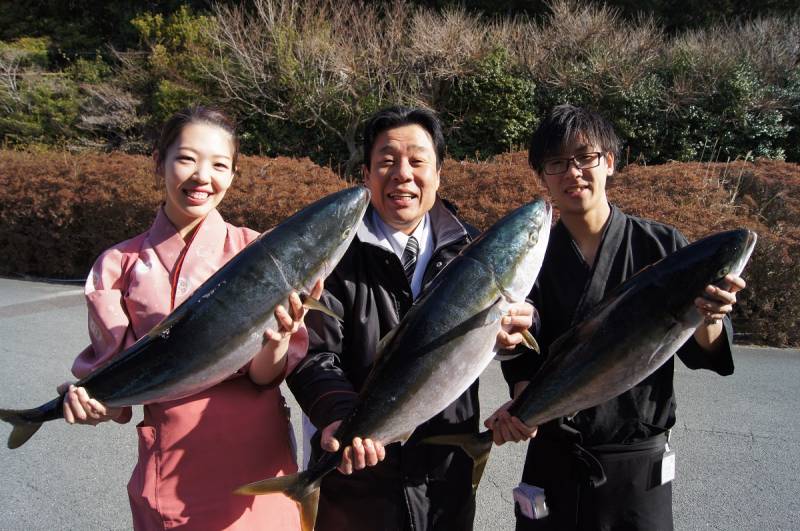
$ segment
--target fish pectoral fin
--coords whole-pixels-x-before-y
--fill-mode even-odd
[[[486,431],[478,434],[472,433],[434,436],[423,439],[422,442],[429,444],[459,446],[473,461],[473,465],[472,480],[473,492],[476,492],[488,461],[493,442],[491,431]]]
[[[526,329],[522,333],[523,339],[523,343],[528,349],[532,350],[538,354],[542,354],[540,348],[535,338],[530,332],[530,331]]]
[[[522,333],[523,338],[521,345],[538,354],[542,354],[540,348],[536,340],[529,330],[525,329]],[[514,359],[524,354],[516,348],[510,349],[500,348],[497,352],[494,359],[498,361],[506,361]]]
[[[400,442],[402,446],[403,445],[409,440],[412,435],[414,431],[415,430],[412,430],[398,437],[398,442]]]
[[[316,299],[314,299],[307,294],[304,293],[300,294],[301,301],[303,305],[306,309],[319,311],[341,322],[344,321],[343,317],[339,315]]]
[[[514,359],[522,355],[522,352],[515,350],[504,349],[498,351],[494,358],[495,360],[500,362],[507,361]]]

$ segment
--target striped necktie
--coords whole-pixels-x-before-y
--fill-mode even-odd
[[[418,253],[419,249],[419,244],[415,237],[410,236],[402,256],[402,263],[404,271],[410,286],[412,281]]]

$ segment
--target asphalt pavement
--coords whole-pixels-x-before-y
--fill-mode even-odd
[[[729,530],[800,529],[800,393],[800,350],[756,348],[736,346],[736,373],[726,379],[706,371],[689,371],[678,361],[675,382],[679,417],[671,439],[677,454],[677,473],[673,488],[675,524],[678,531],[709,529]],[[0,530],[125,530],[131,528],[126,486],[136,458],[135,424],[142,415],[139,407],[132,424],[70,427],[62,421],[48,422],[25,446],[12,451],[0,446]],[[72,378],[68,370],[75,356],[88,344],[85,306],[81,288],[0,278],[0,355],[4,368],[0,376],[0,408],[33,408],[55,397],[55,385]],[[508,444],[493,450],[478,496],[475,530],[513,530],[512,488],[518,483],[526,446]],[[481,378],[481,396],[484,418],[508,398],[498,364],[493,362]],[[292,406],[295,430],[299,432],[299,409],[286,388],[283,392]],[[5,440],[11,427],[0,425],[0,439]]]

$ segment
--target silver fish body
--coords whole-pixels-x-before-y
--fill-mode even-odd
[[[704,318],[693,303],[708,284],[719,284],[727,273],[742,273],[757,239],[756,233],[743,229],[714,234],[694,242],[641,271],[616,288],[578,324],[563,334],[551,345],[547,359],[530,383],[509,408],[509,413],[532,427],[600,404],[621,394],[639,383],[662,365],[690,338]]]
[[[441,411],[456,399],[474,382],[496,354],[496,336],[501,327],[501,319],[511,302],[523,301],[533,286],[542,263],[548,240],[552,213],[549,203],[540,200],[521,207],[498,222],[469,245],[445,267],[401,321],[379,344],[377,360],[364,385],[352,412],[340,425],[335,437],[341,441],[350,441],[355,437],[370,438],[385,444],[406,440],[417,427]],[[338,465],[342,453],[329,453],[301,474],[257,482],[239,489],[244,495],[281,491],[299,501],[311,496],[322,477]]]
[[[542,264],[548,240],[552,214],[550,205],[541,200],[520,208],[487,230],[447,266],[394,330],[381,343],[376,363],[365,383],[354,411],[340,429],[341,440],[351,440],[355,436],[368,436],[384,444],[406,440],[417,426],[446,408],[476,380],[497,352],[495,344],[501,318],[506,313],[510,303],[523,301],[532,288]]]
[[[184,302],[140,340],[75,384],[86,388],[91,396],[110,406],[124,406],[172,400],[188,396],[217,384],[244,366],[261,347],[264,329],[276,327],[273,310],[280,304],[285,304],[291,291],[307,292],[316,280],[329,274],[347,249],[369,203],[369,193],[364,187],[355,187],[332,194],[303,209],[251,243],[208,279]],[[0,410],[0,418],[15,425],[7,443],[11,449],[20,446],[46,421],[62,417],[62,396],[39,407],[28,410]]]

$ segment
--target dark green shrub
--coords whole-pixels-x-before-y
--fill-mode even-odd
[[[659,71],[669,89],[665,95],[666,108],[670,111],[665,138],[666,153],[679,160],[697,160],[700,156],[710,160],[732,160],[749,154],[773,158],[784,158],[791,126],[784,111],[789,103],[781,89],[786,83],[786,78],[800,57],[800,50],[789,42],[797,42],[800,19],[794,17],[787,20],[775,19],[761,19],[745,23],[731,23],[685,33],[670,41]]]
[[[455,80],[443,113],[448,126],[447,136],[448,150],[455,158],[474,157],[487,157],[509,151],[525,143],[536,124],[535,87],[533,81],[515,70],[505,49],[498,49],[475,65],[470,74]]]
[[[729,158],[742,157],[751,150],[755,156],[780,160],[784,158],[783,146],[790,128],[784,121],[783,114],[770,106],[774,98],[773,88],[763,82],[750,65],[743,64],[738,66],[722,83],[719,92],[710,98],[709,107],[716,112],[715,126],[720,139],[720,151]]]
[[[5,42],[0,41],[0,58],[5,66],[15,63],[20,68],[33,68],[44,69],[49,65],[48,55],[48,51],[51,41],[45,37],[22,37],[13,41]]]
[[[137,32],[144,54],[125,56],[120,73],[123,88],[138,95],[141,103],[140,110],[146,115],[149,131],[144,132],[145,136],[154,136],[165,119],[177,110],[193,103],[208,103],[218,100],[218,92],[205,67],[211,62],[213,48],[209,36],[215,23],[212,17],[194,12],[188,5],[183,5],[167,15],[157,12],[143,12],[132,19],[131,23]]]
[[[55,75],[37,75],[33,74],[18,80],[13,90],[0,90],[0,107],[4,107],[5,112],[0,115],[0,138],[6,143],[14,145],[26,145],[36,143],[52,145],[62,144],[67,140],[75,137],[77,133],[75,127],[79,112],[78,87],[65,76]]]
[[[786,138],[786,160],[794,162],[800,162],[800,64],[788,74],[786,85],[781,90],[781,99],[784,103],[784,107],[786,115],[786,123],[792,127]]]
[[[99,83],[109,78],[113,73],[113,69],[111,65],[104,60],[101,54],[97,52],[94,57],[90,59],[79,57],[68,66],[65,71],[75,83]]]
[[[167,79],[163,79],[158,82],[152,96],[152,118],[155,123],[162,123],[168,119],[173,113],[194,103],[206,103],[202,94],[195,88],[181,85]]]

